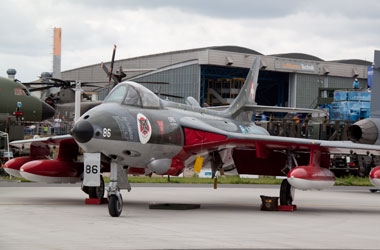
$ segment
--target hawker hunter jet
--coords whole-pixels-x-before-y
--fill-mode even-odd
[[[117,84],[102,103],[83,114],[76,123],[71,132],[71,136],[65,136],[42,139],[31,146],[31,151],[37,152],[28,158],[14,159],[6,163],[5,167],[20,171],[21,175],[30,180],[42,182],[71,182],[83,180],[82,189],[92,197],[102,197],[104,192],[103,183],[100,172],[110,172],[110,181],[108,189],[108,207],[110,215],[116,217],[122,213],[123,200],[120,189],[131,189],[128,179],[128,174],[140,174],[179,175],[192,163],[197,166],[210,162],[213,176],[220,170],[234,166],[239,174],[250,174],[280,176],[287,176],[280,188],[280,204],[285,205],[292,205],[294,188],[303,190],[328,188],[335,184],[335,175],[329,170],[330,162],[330,153],[344,153],[352,150],[359,154],[368,151],[379,155],[380,146],[358,144],[348,141],[344,142],[315,140],[272,136],[263,128],[255,124],[247,113],[258,110],[262,111],[264,107],[256,106],[255,99],[259,70],[260,58],[256,57],[240,92],[236,99],[225,110],[218,110],[203,108],[192,99],[186,104],[176,103],[161,99],[151,91],[138,83],[127,81]],[[46,146],[60,141],[58,156],[55,160],[39,159],[31,161],[36,154],[47,155],[49,151]],[[85,152],[82,163],[78,156],[79,148]]]
[[[42,121],[46,119],[51,118],[54,114],[55,110],[46,103],[36,97],[32,96],[26,87],[22,84],[16,81],[6,78],[0,77],[0,111],[1,119],[6,120],[7,116],[14,116],[20,120],[31,121]]]

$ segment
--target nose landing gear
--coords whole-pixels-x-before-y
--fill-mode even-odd
[[[120,189],[127,189],[129,192],[131,189],[130,182],[129,184],[127,175],[128,171],[128,168],[125,169],[123,166],[117,163],[112,161],[111,163],[110,180],[109,186],[107,192],[108,190],[108,200],[109,198],[108,206],[109,214],[113,217],[118,217],[121,215],[123,207],[123,200],[122,196],[120,192]]]

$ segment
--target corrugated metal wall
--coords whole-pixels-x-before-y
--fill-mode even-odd
[[[316,93],[318,93],[318,88],[322,86],[317,82],[319,81],[319,77],[316,75],[301,74],[297,74],[296,93],[296,105],[297,107],[308,108],[314,108],[313,105],[315,102],[316,97],[317,99]]]
[[[326,76],[328,77],[323,76],[303,74],[297,74],[296,105],[297,107],[310,108],[314,108],[317,103],[318,96],[319,92],[319,88],[325,88],[323,87],[332,88],[342,88],[351,89],[353,86],[353,82],[354,78],[348,78],[332,76]],[[360,83],[360,87],[366,90],[367,86],[367,80],[361,78]]]
[[[349,89],[353,87],[353,82],[354,78],[350,78],[334,77],[329,77],[328,80],[328,87],[331,88],[345,88]],[[367,80],[363,79],[360,79],[360,87],[363,88],[367,88]]]

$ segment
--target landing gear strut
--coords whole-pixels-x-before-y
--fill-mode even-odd
[[[110,181],[108,189],[108,200],[109,198],[108,206],[109,214],[113,217],[119,217],[121,214],[123,206],[123,201],[122,196],[120,192],[120,189],[127,189],[129,192],[131,189],[131,187],[128,181],[127,174],[128,168],[124,169],[123,166],[115,162],[111,162]]]
[[[213,180],[216,176],[216,172],[223,166],[223,162],[221,158],[220,153],[217,151],[211,151],[209,155],[211,160],[212,178]]]
[[[294,197],[294,188],[288,183],[287,179],[284,179],[281,184],[280,191],[280,205],[292,205],[292,204]]]
[[[288,206],[292,205],[294,198],[295,189],[289,183],[287,179],[284,179],[281,184],[280,191],[280,205],[283,205]],[[292,169],[298,165],[294,152],[293,152],[289,150],[286,151],[287,159],[286,164],[282,171],[285,175]]]

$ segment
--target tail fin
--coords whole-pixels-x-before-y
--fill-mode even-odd
[[[226,116],[230,116],[234,117],[238,115],[240,112],[241,108],[245,106],[246,105],[256,105],[255,98],[256,91],[259,72],[260,66],[260,57],[256,57],[254,60],[246,79],[243,86],[240,91],[238,95],[233,101],[230,105],[229,108],[224,111]]]

